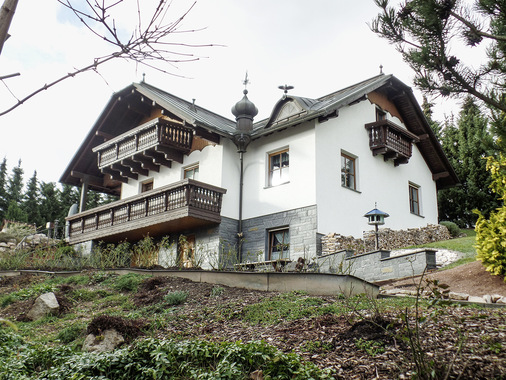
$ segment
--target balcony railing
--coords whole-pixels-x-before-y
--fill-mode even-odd
[[[418,137],[412,133],[388,120],[382,120],[375,122],[366,124],[365,127],[369,132],[369,146],[374,155],[383,154],[385,161],[393,158],[395,166],[402,164],[407,163],[412,154],[412,144],[419,141]]]
[[[119,175],[126,170],[135,173],[146,174],[142,172],[153,168],[153,165],[163,165],[170,166],[170,161],[174,160],[182,162],[182,155],[190,152],[193,138],[193,131],[183,126],[166,120],[162,118],[158,118],[151,121],[129,131],[94,148],[93,151],[98,154],[98,168],[106,172],[117,171]],[[128,177],[133,178],[131,175],[123,175],[123,177]]]
[[[148,229],[154,226],[174,222],[181,222],[185,219],[191,218],[193,222],[197,221],[200,225],[212,223],[218,223],[222,220],[220,215],[223,195],[227,190],[189,179],[185,179],[174,184],[157,189],[129,198],[115,202],[71,216],[66,219],[68,224],[68,236],[71,244],[89,240],[96,240],[108,236],[121,235],[128,236],[130,232],[134,235],[136,230]]]

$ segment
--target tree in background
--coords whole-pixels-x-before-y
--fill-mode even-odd
[[[9,178],[7,188],[7,198],[9,206],[13,201],[19,206],[23,198],[23,192],[22,194],[23,184],[23,176],[24,172],[21,166],[21,160],[18,160],[18,166],[12,168],[12,174]]]
[[[40,188],[41,200],[39,208],[41,216],[45,219],[45,222],[53,222],[57,220],[62,214],[63,205],[60,203],[59,194],[59,190],[54,182],[41,182]],[[64,219],[59,221],[59,225],[64,224]]]
[[[7,211],[8,205],[7,192],[6,188],[7,180],[7,161],[5,157],[0,165],[0,221],[3,220]]]
[[[62,223],[64,223],[65,219],[68,215],[69,210],[73,204],[79,204],[80,196],[79,192],[75,186],[71,186],[67,184],[63,184],[62,189],[59,194],[59,202],[61,206],[61,210],[57,218]]]
[[[489,131],[487,118],[483,116],[473,98],[467,97],[462,107],[456,126],[452,123],[447,123],[442,133],[442,142],[443,148],[461,182],[460,186],[442,190],[438,192],[439,214],[440,220],[454,221],[461,228],[474,226],[478,216],[472,211],[478,209],[487,217],[491,211],[500,206],[496,196],[490,188],[492,181],[491,175],[486,168],[486,157],[492,155],[493,138]]]
[[[506,83],[506,4],[504,0],[478,0],[472,4],[459,0],[411,0],[394,7],[389,6],[389,0],[375,0],[376,4],[382,9],[381,13],[371,22],[372,31],[392,43],[415,73],[415,85],[429,94],[447,96],[460,97],[464,94],[470,94],[495,109],[506,112],[506,104],[504,94]],[[453,53],[455,45],[458,41],[464,41],[468,49],[473,49],[479,54],[479,47],[487,47],[487,60],[477,68],[466,64]]]
[[[38,227],[43,224],[40,213],[39,206],[40,199],[39,194],[39,185],[37,177],[37,173],[38,172],[34,171],[33,175],[30,179],[27,184],[22,203],[21,208],[26,216],[26,221],[36,225]]]
[[[495,212],[490,213],[490,219],[480,212],[476,225],[477,256],[489,271],[495,274],[506,274],[506,250],[501,246],[506,239],[506,193],[504,185],[506,181],[506,100],[506,2],[502,0],[478,0],[471,3],[458,0],[409,0],[396,7],[389,7],[389,0],[374,0],[383,11],[372,21],[371,30],[395,45],[405,61],[415,72],[415,85],[428,94],[458,97],[468,94],[479,100],[490,109],[491,125],[496,149],[500,150],[498,157],[489,157],[487,167],[492,177],[492,188],[501,200],[501,207]],[[466,64],[453,53],[455,45],[459,41],[464,41],[468,48],[480,54],[477,46],[486,47],[486,58],[478,68]]]

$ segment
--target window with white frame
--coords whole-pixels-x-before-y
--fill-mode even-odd
[[[184,168],[183,178],[185,179],[189,178],[190,179],[198,180],[199,178],[199,165],[197,164],[195,165],[194,165]]]
[[[268,158],[269,160],[269,169],[268,186],[276,186],[285,183],[289,182],[289,149],[286,149],[269,154]]]
[[[341,152],[341,185],[344,187],[355,190],[357,189],[356,172],[356,157],[353,157],[352,155]]]
[[[417,215],[421,215],[420,202],[420,187],[412,183],[409,183],[409,198],[410,212],[413,214]]]
[[[289,230],[290,229],[286,228],[269,231],[269,239],[268,256],[268,260],[275,260],[283,258],[289,258],[290,238]]]

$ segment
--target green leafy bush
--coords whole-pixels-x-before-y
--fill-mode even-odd
[[[455,238],[459,237],[462,233],[461,229],[460,229],[456,223],[448,221],[441,221],[440,224],[441,225],[445,226],[448,229],[451,236],[451,237]]]
[[[65,328],[59,332],[56,338],[62,342],[63,343],[67,344],[72,342],[79,338],[84,336],[86,331],[86,326],[80,323],[78,324],[74,324],[69,326]]]
[[[172,291],[174,292],[169,292],[164,298],[164,300],[166,304],[171,306],[178,305],[185,303],[188,297],[188,292],[182,291]]]
[[[476,243],[477,259],[481,260],[487,271],[495,275],[506,276],[506,247],[504,243],[506,240],[506,158],[502,156],[497,159],[490,157],[487,160],[487,168],[490,172],[492,177],[492,183],[491,188],[500,198],[504,204],[495,212],[491,212],[488,221],[480,211],[474,211],[479,215],[476,225]]]
[[[124,275],[118,276],[114,281],[112,285],[113,288],[119,291],[133,292],[137,290],[140,284],[144,280],[144,276],[134,273],[129,273]]]
[[[196,379],[246,379],[254,371],[261,370],[265,379],[332,379],[330,370],[322,370],[293,353],[284,353],[263,342],[236,343],[228,342],[218,343],[202,341],[181,341],[149,339],[138,341],[131,346],[106,353],[88,353],[74,352],[65,346],[59,347],[33,346],[17,341],[13,333],[7,341],[11,350],[3,350],[2,332],[0,329],[0,378],[11,379],[30,378],[73,379],[104,378],[121,380],[126,379]]]

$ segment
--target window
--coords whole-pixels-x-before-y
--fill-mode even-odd
[[[155,180],[151,179],[146,181],[142,183],[141,184],[141,193],[143,193],[152,190],[154,185],[154,181]]]
[[[343,187],[346,187],[351,189],[356,190],[356,160],[355,158],[341,152],[341,183]]]
[[[269,232],[269,255],[268,260],[276,260],[282,258],[289,258],[289,248],[290,244],[289,229],[285,227],[285,229],[274,230]]]
[[[185,168],[184,171],[184,179],[188,179],[186,178],[197,180],[199,179],[199,165],[193,165],[193,166]]]
[[[417,215],[420,215],[420,210],[419,191],[419,187],[415,185],[410,183],[409,186],[409,194],[410,212]]]
[[[386,120],[386,112],[378,108],[376,108],[376,121]]]
[[[289,150],[287,149],[269,155],[269,186],[276,186],[285,183],[289,182]]]

